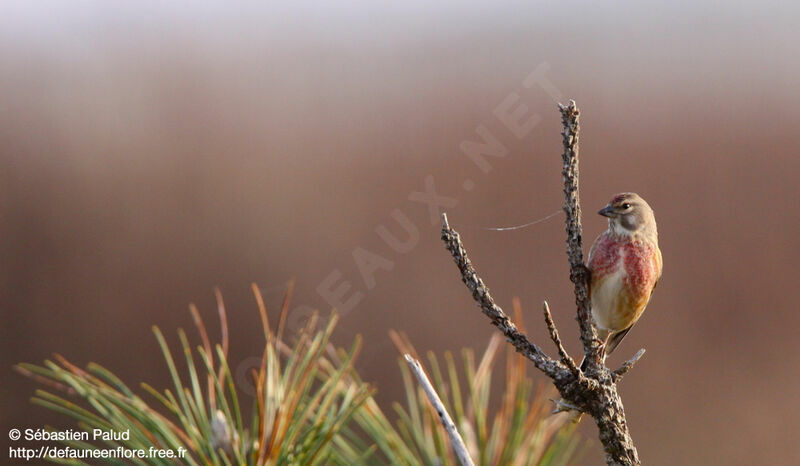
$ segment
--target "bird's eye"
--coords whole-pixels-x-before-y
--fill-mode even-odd
[[[622,208],[626,210],[630,208],[631,206],[631,204],[629,203],[624,203],[623,205],[622,203]]]

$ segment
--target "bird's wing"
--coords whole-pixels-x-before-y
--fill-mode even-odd
[[[656,246],[656,252],[655,259],[657,272],[655,281],[651,290],[650,297],[658,284],[662,275],[663,269],[663,264],[662,255],[660,249]]]
[[[606,345],[606,355],[609,355],[619,344],[633,327],[636,323],[637,319],[627,328],[613,334],[609,338]],[[657,271],[657,275],[649,296],[653,295],[652,294],[661,278],[663,265],[661,251],[656,246],[656,254],[655,258]],[[649,297],[648,298],[649,303]]]
[[[651,297],[653,292],[657,286],[659,282],[659,279],[656,279],[653,285],[653,288],[651,290],[650,295]]]
[[[635,322],[625,329],[618,332],[613,333],[609,338],[606,344],[605,351],[606,355],[610,355],[619,344],[633,327],[636,322]]]

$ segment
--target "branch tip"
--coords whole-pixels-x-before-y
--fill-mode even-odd
[[[554,410],[550,413],[553,415],[563,412],[568,412],[573,411],[582,412],[582,410],[576,406],[561,399],[557,400],[552,398],[549,399],[555,404]]]
[[[567,367],[573,375],[578,376],[580,372],[573,359],[568,354],[561,341],[550,311],[547,301],[543,301],[543,311],[546,324],[550,337],[556,346],[561,360]]]
[[[612,379],[615,383],[621,380],[623,376],[633,368],[633,367],[645,353],[646,351],[643,347],[630,359],[626,361],[617,369],[612,372]]]
[[[533,362],[536,367],[552,378],[556,378],[565,372],[564,367],[544,353],[540,347],[530,341],[495,302],[486,285],[478,275],[468,256],[459,234],[448,225],[444,216],[444,222],[442,239],[455,262],[464,283],[471,292],[472,296],[483,312],[515,348],[521,354]]]

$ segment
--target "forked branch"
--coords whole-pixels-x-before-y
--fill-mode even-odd
[[[483,312],[515,348],[551,379],[563,398],[562,404],[589,414],[596,421],[608,465],[640,465],[637,452],[629,433],[622,403],[615,383],[634,366],[644,351],[640,352],[614,372],[607,368],[601,358],[600,344],[590,311],[589,288],[590,273],[583,260],[581,214],[578,192],[578,165],[579,111],[573,100],[567,105],[559,105],[563,126],[562,138],[564,150],[562,156],[562,173],[564,185],[567,244],[567,252],[570,268],[570,279],[573,284],[581,339],[586,360],[585,372],[578,368],[563,346],[548,307],[544,303],[544,315],[549,334],[559,353],[559,361],[551,358],[525,336],[494,301],[484,283],[478,276],[468,257],[459,234],[450,227],[445,213],[443,217],[442,239],[457,265],[463,281]]]

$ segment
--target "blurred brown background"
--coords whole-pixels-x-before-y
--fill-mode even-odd
[[[470,226],[498,227],[523,223],[555,212],[560,206],[560,123],[553,95],[576,99],[583,112],[581,180],[587,242],[606,227],[595,213],[616,191],[638,191],[657,211],[665,273],[647,314],[610,361],[619,362],[644,346],[649,352],[621,387],[631,428],[645,465],[798,464],[800,359],[797,355],[798,210],[800,65],[796,58],[798,8],[794,6],[700,2],[626,3],[603,9],[588,2],[548,3],[508,2],[377,5],[356,3],[212,6],[203,0],[167,7],[155,2],[5,2],[0,13],[0,343],[2,439],[8,428],[59,425],[64,419],[27,402],[36,384],[10,371],[16,361],[40,362],[56,351],[82,365],[92,360],[108,366],[133,385],[146,378],[166,387],[167,372],[149,326],[192,327],[186,305],[193,301],[214,321],[213,286],[220,286],[228,304],[235,362],[259,353],[261,338],[249,283],[258,282],[274,312],[290,278],[298,280],[290,323],[301,323],[309,308],[331,309],[316,288],[336,271],[362,299],[341,320],[337,339],[344,346],[359,332],[366,338],[358,369],[378,386],[380,403],[401,399],[396,354],[387,337],[388,329],[406,330],[420,351],[483,347],[494,330],[474,306],[431,223],[426,204],[408,199],[432,177],[436,191],[458,203],[447,209],[482,274],[503,307],[520,296],[532,335],[550,351],[540,319],[540,301],[548,298],[572,351],[578,350],[561,217],[515,232],[487,232]],[[459,149],[463,141],[481,141],[475,130],[482,125],[508,150],[504,158],[487,158],[492,169],[486,174]],[[404,232],[391,213],[400,209],[420,233],[409,253],[394,252],[375,232],[382,224],[402,240]],[[542,119],[519,139],[494,112],[506,99]],[[377,270],[370,290],[352,258],[358,247],[391,261],[392,270]],[[597,465],[602,459],[593,423],[584,421],[583,432],[595,442],[584,463]],[[522,85],[536,69],[556,87]]]

